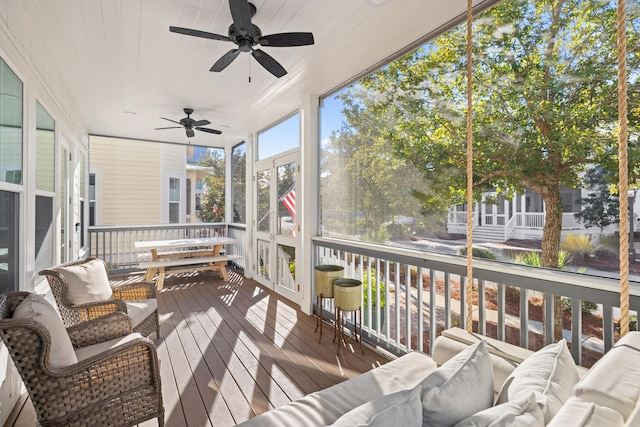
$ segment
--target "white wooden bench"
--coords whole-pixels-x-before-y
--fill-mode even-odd
[[[220,255],[216,256],[195,256],[179,258],[166,258],[155,260],[143,261],[139,261],[139,266],[146,269],[145,281],[152,281],[156,271],[158,274],[156,285],[157,289],[162,289],[166,274],[207,270],[219,272],[224,280],[228,280],[228,275],[226,271],[226,265],[232,258],[225,255]]]

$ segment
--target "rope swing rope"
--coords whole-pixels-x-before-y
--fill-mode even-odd
[[[628,141],[627,118],[627,78],[626,47],[626,21],[625,0],[618,0],[617,23],[618,79],[618,115],[619,119],[618,136],[619,164],[619,204],[620,270],[620,336],[622,337],[629,332],[629,242],[628,191]]]
[[[472,0],[468,0],[467,9],[467,113],[467,188],[466,192],[467,208],[467,286],[466,290],[467,306],[467,331],[471,334],[473,327],[473,270],[472,259],[473,255],[472,246],[473,238],[472,234],[473,226],[473,159],[472,132],[472,45]]]

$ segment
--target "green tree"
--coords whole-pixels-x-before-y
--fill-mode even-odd
[[[341,128],[330,136],[329,141],[323,148],[321,161],[323,174],[322,181],[323,194],[332,194],[329,199],[322,197],[323,226],[345,235],[362,235],[367,239],[382,242],[388,237],[381,229],[381,225],[392,221],[394,215],[402,215],[419,218],[421,205],[409,195],[412,188],[419,188],[424,185],[420,179],[420,174],[405,160],[394,155],[393,145],[381,131],[392,124],[385,122],[394,119],[390,114],[380,114],[371,107],[375,100],[367,98],[367,93],[362,91],[356,95],[357,86],[340,95],[343,105],[343,114],[344,120]]]
[[[204,191],[201,198],[200,209],[198,213],[198,218],[203,222],[225,222],[225,170],[224,151],[221,149],[207,149],[197,161],[198,165],[208,167],[212,169],[211,173],[203,180]]]
[[[474,195],[478,200],[483,191],[495,191],[499,194],[512,194],[528,188],[540,194],[546,206],[546,217],[543,231],[541,260],[542,266],[557,268],[562,222],[561,185],[572,187],[580,186],[582,173],[589,164],[599,164],[612,169],[617,159],[617,139],[615,130],[617,104],[616,2],[593,0],[511,0],[500,3],[475,20],[473,29],[474,157]],[[374,109],[394,116],[394,125],[386,130],[399,155],[420,169],[436,194],[447,204],[461,203],[466,185],[466,29],[463,25],[362,80],[361,84],[379,100]],[[632,1],[628,11],[628,64],[631,76],[629,90],[629,122],[633,134],[638,123],[638,21],[638,2]],[[555,301],[555,336],[561,337],[561,303]],[[630,165],[638,164],[637,139],[630,138]]]
[[[234,148],[232,157],[232,168],[233,204],[233,215],[232,222],[237,223],[245,223],[246,219],[246,143],[244,143]]]
[[[583,222],[586,228],[595,227],[599,227],[601,236],[605,227],[619,222],[619,203],[617,194],[612,194],[610,190],[610,182],[613,177],[602,166],[598,165],[587,170],[585,178],[588,190],[591,190],[586,197],[579,200],[582,207],[581,211],[574,214],[575,218],[579,221]]]

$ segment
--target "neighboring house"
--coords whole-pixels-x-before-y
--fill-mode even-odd
[[[91,135],[89,139],[90,159],[90,216],[89,221],[90,225],[126,225],[181,223],[187,222],[187,206],[195,206],[195,194],[190,195],[187,186],[189,174],[186,168],[186,151],[184,145],[162,144],[145,141],[96,136]],[[197,178],[198,172],[190,175]]]
[[[524,194],[514,196],[511,200],[500,197],[496,198],[494,193],[485,193],[483,200],[491,199],[492,203],[477,203],[474,210],[473,219],[473,237],[479,241],[487,241],[502,242],[512,239],[542,239],[546,211],[542,198],[538,193],[527,189]],[[562,187],[561,192],[563,207],[563,233],[580,234],[599,234],[600,230],[596,228],[587,228],[575,218],[574,214],[580,211],[581,207],[578,200],[590,193],[586,189]],[[466,204],[450,207],[447,220],[447,229],[449,233],[466,234],[467,230],[467,213]],[[618,230],[617,225],[605,228],[604,232],[610,234]],[[635,212],[640,212],[636,197]]]
[[[198,218],[198,213],[200,210],[200,203],[203,195],[207,190],[204,178],[213,172],[213,168],[199,165],[189,162],[186,166],[187,181],[186,182],[186,223],[196,223],[203,222]]]

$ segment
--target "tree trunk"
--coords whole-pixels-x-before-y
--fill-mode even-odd
[[[559,185],[554,185],[546,188],[546,191],[542,194],[546,209],[545,223],[543,231],[541,263],[542,267],[551,268],[558,268],[558,259],[560,247],[562,224],[562,204]],[[554,317],[554,342],[559,341],[562,337],[562,305],[560,296],[554,296],[553,305]]]

